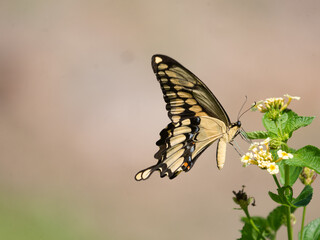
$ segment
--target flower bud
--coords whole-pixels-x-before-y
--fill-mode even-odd
[[[315,179],[316,179],[317,175],[315,171],[306,167],[305,166],[299,176],[299,178],[304,185],[311,185]]]
[[[233,191],[235,197],[233,197],[234,202],[242,208],[240,209],[247,209],[247,208],[251,203],[253,207],[254,205],[255,207],[255,202],[253,197],[248,197],[246,193],[244,191],[244,187],[246,186],[242,186],[242,190],[240,190],[237,192]]]

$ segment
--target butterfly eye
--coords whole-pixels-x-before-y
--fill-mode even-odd
[[[236,124],[240,129],[241,125],[241,122],[239,121],[238,120]]]

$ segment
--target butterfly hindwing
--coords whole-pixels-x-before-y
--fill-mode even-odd
[[[160,140],[156,143],[159,147],[159,151],[155,154],[155,158],[158,159],[158,163],[150,167],[139,172],[136,176],[136,180],[145,180],[155,171],[159,171],[161,177],[168,176],[171,180],[178,175],[181,171],[189,171],[193,166],[200,154],[216,140],[222,136],[222,132],[226,130],[223,122],[209,117],[203,116],[201,117],[194,117],[187,119],[175,124],[171,123],[160,132]]]

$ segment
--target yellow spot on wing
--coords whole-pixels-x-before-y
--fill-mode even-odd
[[[163,85],[163,88],[166,90],[170,90],[170,86],[167,85]]]
[[[182,106],[184,103],[185,102],[181,99],[177,98],[175,99],[171,99],[170,101],[170,105],[174,107],[177,106]]]
[[[176,97],[176,93],[171,91],[167,91],[169,92],[166,92],[166,96],[169,98],[175,98]]]
[[[186,100],[186,103],[190,105],[194,105],[198,103],[197,102],[195,99],[190,98]]]
[[[175,128],[173,132],[173,135],[177,135],[185,133],[189,133],[191,132],[191,128],[187,126],[180,126],[182,127]]]
[[[184,87],[177,85],[173,87],[175,88],[174,89],[178,91],[182,90],[183,88],[184,90]]]
[[[160,79],[162,83],[167,83],[168,81],[168,79],[166,78],[162,78]]]
[[[173,78],[178,76],[176,74],[176,73],[173,72],[169,70],[166,70],[165,72],[168,76]]]
[[[161,63],[163,64],[159,64],[158,69],[159,70],[163,70],[168,68],[168,65]]]
[[[199,105],[195,105],[191,107],[190,106],[189,110],[197,113],[198,112],[202,111],[202,109]]]
[[[172,147],[173,146],[182,142],[186,140],[186,136],[184,135],[178,135],[173,137],[170,139],[170,143]]]
[[[179,94],[177,95],[183,98],[192,98],[192,95],[189,93],[180,91],[181,92],[176,93]]]
[[[171,83],[178,85],[184,86],[187,87],[193,87],[194,85],[193,83],[189,82],[186,80],[179,79],[173,78],[170,79]]]
[[[172,108],[171,111],[172,114],[182,114],[180,113],[184,112],[185,109],[181,107],[174,107],[176,108]]]
[[[181,122],[183,126],[184,125],[190,125],[191,122],[190,119],[186,119]]]
[[[208,114],[204,112],[198,112],[198,114],[197,112],[195,116],[208,116]]]
[[[157,64],[161,62],[162,62],[162,58],[161,58],[157,56],[156,58],[155,56],[155,61]]]
[[[173,116],[172,115],[172,120],[175,124],[176,123],[180,121],[181,117],[177,115]]]

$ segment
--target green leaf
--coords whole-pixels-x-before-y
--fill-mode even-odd
[[[249,219],[245,217],[244,217],[240,220],[245,223],[245,224],[241,231],[242,235],[242,237],[238,240],[254,240],[267,239],[265,238],[264,238],[254,229],[249,221]],[[268,238],[269,239],[275,239],[273,233],[271,233],[270,228],[268,225],[268,222],[266,218],[260,217],[259,217],[256,216],[251,218],[255,224],[261,232],[263,236]]]
[[[286,127],[288,119],[289,119],[288,114],[287,112],[283,112],[279,118],[278,118],[276,123],[277,123],[278,130],[280,130],[282,132],[285,127]]]
[[[280,196],[276,194],[271,192],[270,190],[268,193],[271,199],[277,203],[281,204],[282,206],[284,202],[283,200]]]
[[[287,206],[293,207],[295,208],[296,206],[292,204],[292,199],[293,191],[291,187],[289,186],[285,186],[278,189],[277,188],[278,194],[273,193],[269,191],[268,193],[272,200],[282,205]],[[289,189],[289,194],[286,194],[286,189]]]
[[[277,120],[271,120],[268,116],[268,114],[265,114],[263,118],[263,122],[264,126],[267,130],[268,131],[268,135],[271,137],[283,136],[284,131],[286,124],[288,120],[288,114],[285,112],[279,116]]]
[[[302,127],[308,126],[313,121],[314,117],[309,117],[299,116],[291,110],[286,110],[276,119],[278,120],[272,120],[270,119],[268,114],[263,115],[263,123],[268,132],[269,137],[273,137],[280,136],[285,143],[290,137],[291,137],[293,132],[298,129]]]
[[[264,238],[259,238],[259,234],[249,223],[245,223],[245,224],[242,229],[241,232],[241,238],[237,239],[240,240],[255,240],[262,239]]]
[[[302,191],[297,198],[294,199],[292,203],[297,207],[301,207],[306,206],[308,205],[312,198],[313,193],[313,189],[310,185],[306,185]]]
[[[263,124],[267,131],[268,131],[268,135],[271,136],[271,135],[275,137],[278,136],[278,129],[275,123],[275,122],[270,119],[269,119],[267,114],[266,113],[263,117]]]
[[[289,166],[289,184],[291,187],[295,183],[299,176],[302,170],[302,167],[294,166]],[[280,161],[278,164],[280,172],[280,181],[283,186],[285,182],[285,165],[283,161]]]
[[[271,229],[275,232],[277,232],[281,226],[285,221],[286,217],[286,207],[284,206],[280,206],[276,208],[271,212],[270,213],[267,218],[268,222],[269,225]]]
[[[316,240],[320,239],[320,218],[317,218],[308,224],[304,229],[302,235],[302,239],[305,240]],[[301,233],[300,231],[299,235],[299,239],[300,239]]]
[[[319,174],[320,174],[320,150],[316,147],[309,145],[306,146],[298,150],[293,154],[293,158],[291,159],[286,159],[281,161],[283,161],[287,164],[291,166],[306,167],[307,167],[314,170]]]
[[[302,127],[309,126],[307,125],[311,124],[314,118],[315,117],[309,117],[299,116],[294,112],[291,110],[289,110],[285,112],[288,116],[288,120],[286,123],[285,128],[285,132],[289,134],[289,137],[291,137],[293,132],[294,131]]]
[[[264,131],[254,131],[252,132],[246,132],[246,134],[247,138],[252,139],[265,139],[269,137],[268,132]]]

